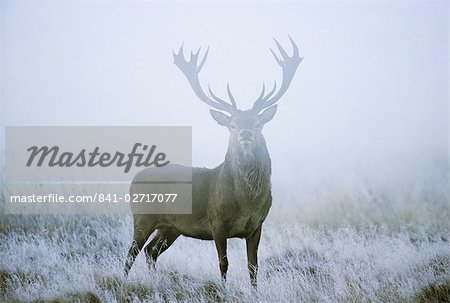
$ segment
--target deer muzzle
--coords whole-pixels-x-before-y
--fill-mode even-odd
[[[239,142],[242,144],[249,144],[253,143],[254,139],[254,135],[252,131],[248,130],[244,130],[239,133]]]

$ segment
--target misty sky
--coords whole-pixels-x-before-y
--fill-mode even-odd
[[[274,46],[273,36],[291,53],[288,34],[296,41],[304,58],[287,94],[279,102],[278,113],[264,131],[273,163],[274,175],[294,182],[299,171],[326,172],[329,167],[341,169],[394,169],[398,166],[413,166],[424,159],[447,157],[449,128],[448,100],[449,7],[447,2],[370,1],[304,2],[184,2],[96,1],[27,2],[2,1],[0,5],[1,15],[1,111],[2,125],[193,125],[193,165],[212,167],[222,162],[227,147],[228,131],[214,122],[209,115],[208,106],[196,99],[185,78],[173,63],[172,53],[184,40],[185,50],[210,47],[209,56],[200,76],[205,89],[209,83],[217,95],[225,96],[228,81],[241,109],[248,109],[259,94],[262,83],[281,82],[280,70],[268,49]]]

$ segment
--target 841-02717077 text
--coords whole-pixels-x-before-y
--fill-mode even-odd
[[[173,193],[158,194],[154,193],[148,193],[146,194],[126,194],[121,197],[117,194],[100,194],[98,199],[103,199],[104,201],[99,200],[99,202],[119,202],[121,201],[135,203],[144,202],[148,203],[159,202],[159,203],[166,202],[174,202],[179,194]]]

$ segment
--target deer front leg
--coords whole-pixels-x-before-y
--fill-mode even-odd
[[[227,239],[224,232],[218,230],[214,232],[213,231],[213,236],[216,247],[218,253],[219,265],[220,270],[222,279],[226,281],[226,277],[228,268],[228,261],[226,252],[227,248]]]
[[[253,234],[246,238],[247,255],[248,263],[248,269],[250,276],[251,283],[255,288],[257,285],[257,272],[258,270],[257,253],[261,235],[262,224],[255,231]]]

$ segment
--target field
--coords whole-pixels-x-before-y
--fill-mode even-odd
[[[448,177],[446,167],[420,177],[397,183],[370,182],[351,187],[324,185],[294,197],[274,184],[274,206],[264,225],[259,255],[260,263],[259,286],[257,292],[250,286],[246,265],[244,240],[229,239],[229,280],[224,284],[220,279],[214,242],[181,238],[159,259],[156,270],[146,266],[144,255],[140,254],[127,280],[122,275],[123,262],[132,234],[131,215],[103,216],[2,216],[0,223],[0,302],[173,302],[177,301],[236,302],[450,302],[450,267]]]

